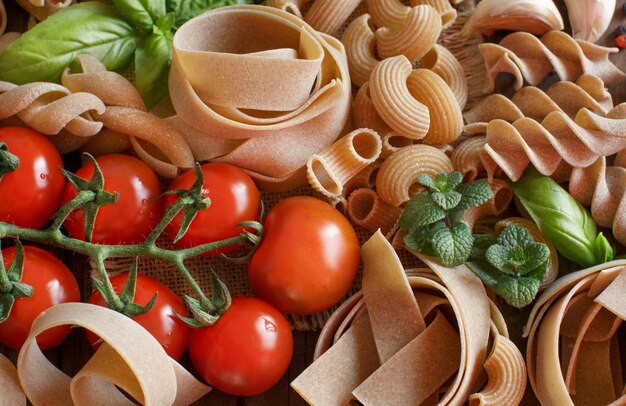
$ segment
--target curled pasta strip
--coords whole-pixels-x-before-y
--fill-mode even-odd
[[[385,235],[393,229],[402,212],[402,208],[393,206],[383,201],[374,190],[367,188],[362,188],[354,191],[349,195],[346,210],[349,217],[353,223],[372,231],[380,230]]]
[[[516,405],[520,404],[524,394],[527,382],[526,373],[526,366],[522,355],[516,345],[509,339],[503,335],[497,334],[494,342],[492,352],[487,359],[484,366],[488,376],[488,382],[481,392],[470,395],[469,402],[470,406],[481,405]]]
[[[372,101],[377,111],[386,124],[399,134],[412,139],[422,139],[427,135],[430,122],[430,115],[428,107],[418,101],[412,96],[407,87],[407,82],[412,70],[411,62],[403,55],[382,60],[373,70],[369,84],[369,88]]]
[[[441,77],[448,85],[455,95],[462,111],[468,99],[468,85],[464,70],[457,58],[446,48],[440,45],[436,44],[424,57],[421,62],[422,68],[429,69]]]
[[[369,87],[369,82],[365,82],[358,91],[353,104],[353,115],[354,123],[357,128],[369,128],[374,130],[380,135],[388,133],[391,129],[379,115],[371,98]]]
[[[430,123],[427,135],[423,138],[425,143],[439,145],[448,144],[457,139],[462,132],[463,120],[460,107],[454,94],[442,78],[432,71],[425,69],[417,69],[412,71],[407,80],[406,85],[411,95],[418,101],[428,107],[430,115]]]
[[[266,6],[274,7],[284,11],[288,12],[297,16],[298,17],[302,18],[302,14],[298,2],[291,0],[266,0],[265,3]]]
[[[343,137],[319,154],[315,154],[307,161],[307,177],[314,190],[332,198],[337,198],[341,196],[344,184],[361,170],[374,162],[379,157],[381,150],[381,139],[375,131],[368,129],[357,129]]]
[[[480,45],[480,51],[484,58],[488,76],[487,92],[493,91],[495,84],[495,79],[499,73],[506,72],[515,75],[515,89],[521,89],[524,80],[533,85],[538,85],[548,74],[554,70],[561,80],[572,81],[585,73],[597,76],[606,83],[610,83],[623,79],[625,74],[608,60],[608,54],[617,52],[617,48],[602,47],[580,39],[574,39],[563,31],[551,31],[538,38],[528,33],[516,32],[507,36],[498,44],[487,43]]]
[[[461,219],[472,229],[475,227],[479,220],[488,217],[499,216],[507,209],[513,198],[513,192],[511,186],[505,181],[499,179],[495,179],[490,182],[490,186],[494,196],[482,205],[466,210]]]
[[[457,12],[455,8],[451,4],[449,0],[411,0],[410,3],[411,7],[414,7],[418,5],[428,5],[436,9],[439,13],[441,17],[442,21],[442,28],[445,29],[451,26],[455,21],[457,17]]]
[[[305,15],[304,20],[316,30],[332,35],[334,35],[348,19],[352,13],[361,2],[361,0],[345,0],[341,1],[331,0],[315,0]]]
[[[481,157],[489,177],[492,177],[499,166],[507,176],[514,181],[519,179],[528,165],[532,163],[539,172],[545,175],[551,175],[557,171],[564,162],[574,167],[586,167],[592,165],[599,157],[612,155],[626,148],[626,116],[619,114],[626,111],[626,105],[619,105],[604,117],[591,112],[585,108],[581,109],[574,119],[559,111],[550,112],[540,123],[529,118],[522,118],[510,123],[503,120],[493,120],[487,125],[486,145]]]
[[[399,55],[404,55],[411,61],[415,61],[421,59],[435,44],[441,33],[442,28],[441,19],[437,10],[432,7],[426,5],[411,8],[402,26],[395,29],[384,27],[379,28],[375,33],[378,53],[381,58],[386,58]]]
[[[487,138],[483,136],[478,136],[476,137],[471,137],[457,145],[450,157],[455,170],[462,173],[464,181],[473,181],[485,170],[481,160],[481,155]]]
[[[357,86],[361,86],[369,80],[372,71],[379,61],[375,53],[375,37],[370,15],[366,13],[353,20],[348,26],[342,35],[341,40],[345,47],[348,61],[350,75],[352,83]]]
[[[368,10],[371,15],[373,20],[377,27],[385,27],[392,28],[403,25],[411,7],[405,6],[400,0],[367,0],[367,6]]]
[[[559,271],[559,265],[558,254],[552,243],[543,236],[533,221],[519,217],[509,217],[498,222],[495,228],[498,233],[509,225],[513,224],[525,227],[529,232],[532,238],[536,241],[544,244],[548,247],[550,254],[547,269],[545,273],[541,284],[540,285],[540,289],[544,289],[556,279]]]
[[[423,174],[433,176],[441,172],[449,173],[453,171],[453,166],[447,155],[435,147],[420,144],[408,146],[393,153],[382,163],[376,178],[376,189],[380,197],[386,202],[394,206],[399,206],[410,199],[413,194],[420,190],[421,186],[417,182],[418,175]]]
[[[41,82],[35,82],[19,86],[6,82],[0,82],[0,121],[16,116],[30,127],[46,135],[54,135],[64,130],[69,137],[80,137],[79,145],[95,134],[102,128],[102,124],[92,119],[89,113],[101,113],[105,112],[105,106],[99,98],[89,93],[72,93],[69,89],[57,84]],[[70,152],[66,149],[61,152]]]

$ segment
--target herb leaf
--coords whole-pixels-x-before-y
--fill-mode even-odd
[[[165,0],[113,0],[114,4],[122,13],[126,18],[130,22],[138,28],[148,32],[152,31],[152,27],[160,17],[166,14],[165,7]]]
[[[135,60],[136,86],[146,105],[149,109],[155,105],[164,97],[168,94],[168,77],[172,58],[171,40],[166,37],[171,34],[158,31],[145,38],[140,42],[135,54]]]
[[[245,4],[249,4],[253,2],[252,0],[167,0],[167,11],[176,13],[176,26],[178,27],[188,20],[210,9],[232,5]]]
[[[477,207],[483,204],[493,197],[493,193],[489,184],[483,181],[476,181],[474,182],[461,184],[455,189],[462,194],[462,199],[456,207],[457,210],[465,210],[470,208]]]
[[[473,237],[467,224],[460,222],[453,224],[449,229],[442,221],[434,225],[432,231],[432,244],[434,249],[444,266],[450,267],[460,265],[466,261],[471,251],[473,244]]]
[[[416,193],[413,197],[405,209],[399,221],[399,224],[402,229],[411,230],[416,227],[427,226],[445,218],[446,214],[444,210],[436,205],[427,193]]]
[[[128,65],[139,40],[134,27],[123,19],[120,13],[112,6],[98,2],[84,2],[64,9],[42,21],[11,44],[0,55],[0,80],[21,84],[39,81],[47,81],[58,82],[63,71],[79,54],[86,54],[96,57],[110,70],[122,70]]]

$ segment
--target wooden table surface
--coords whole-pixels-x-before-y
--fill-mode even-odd
[[[294,354],[289,370],[280,382],[271,390],[259,396],[244,398],[239,398],[227,395],[214,390],[196,405],[305,405],[306,403],[289,387],[289,383],[296,377],[310,364],[317,339],[318,333],[294,332]],[[77,372],[91,355],[91,350],[84,337],[84,332],[76,328],[61,347],[46,352],[47,357],[64,371],[71,375]],[[56,253],[75,273],[84,292],[89,292],[88,279],[88,267],[86,258],[76,254],[57,251]],[[521,337],[521,329],[526,320],[527,312],[504,307],[503,312],[508,323],[512,339],[521,347],[525,354],[525,344]],[[26,26],[28,15],[12,0],[5,0],[5,4],[8,14],[8,24],[7,31],[22,31]],[[619,24],[626,24],[626,17],[621,10],[626,0],[617,0],[617,10],[612,23],[606,34],[598,43],[603,45],[614,46],[614,37],[613,32]],[[625,80],[608,87],[614,97],[615,104],[626,102],[626,85]],[[611,60],[622,69],[626,71],[626,50],[611,56]],[[527,406],[539,404],[528,386],[527,397],[523,400],[523,405]],[[18,353],[0,346],[0,352],[6,354],[14,363]],[[561,0],[555,0],[563,14],[566,15],[566,10]],[[188,369],[192,369],[186,355],[182,362]]]

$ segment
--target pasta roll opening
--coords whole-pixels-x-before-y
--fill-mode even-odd
[[[353,192],[348,200],[349,204],[349,212],[351,217],[356,221],[362,221],[368,217],[374,207],[376,200],[376,192],[370,189],[360,189]]]
[[[357,156],[365,160],[376,160],[380,153],[380,146],[381,142],[379,138],[371,132],[367,131],[368,132],[360,132],[355,134],[351,139],[352,143],[352,148]]]
[[[321,192],[330,196],[340,194],[342,190],[342,185],[333,177],[331,172],[329,172],[322,158],[318,156],[313,156],[309,162],[308,167],[309,171],[312,172],[317,184],[323,188]]]
[[[513,196],[513,192],[511,188],[507,187],[501,187],[499,188],[492,188],[494,193],[493,202],[494,211],[497,213],[502,213],[508,206],[512,200]]]

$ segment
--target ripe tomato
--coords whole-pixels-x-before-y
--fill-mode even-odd
[[[19,350],[27,338],[33,322],[39,314],[55,305],[62,303],[80,301],[80,292],[76,279],[69,269],[58,259],[49,252],[33,246],[24,246],[24,264],[22,282],[34,288],[33,297],[15,299],[14,305],[8,318],[0,326],[0,342],[13,349]],[[70,332],[71,326],[60,326],[46,331],[37,337],[38,344],[42,350],[48,349],[60,345]],[[13,261],[16,251],[15,246],[1,250],[5,266],[7,269]]]
[[[289,367],[293,350],[293,340],[290,327],[280,312],[268,304],[258,299],[247,297],[233,297],[231,306],[214,325],[202,328],[192,329],[189,344],[189,354],[196,370],[206,382],[223,392],[237,396],[253,396],[267,391],[279,381]]]
[[[134,303],[144,306],[151,300],[155,293],[158,293],[157,301],[148,313],[131,318],[141,325],[157,339],[170,357],[177,360],[182,357],[187,345],[190,328],[175,315],[177,314],[187,317],[187,311],[181,298],[164,284],[154,278],[138,273]],[[121,293],[128,279],[128,274],[124,273],[110,278],[112,284],[116,293]],[[94,304],[107,307],[102,295],[96,290],[90,297],[88,302]],[[99,339],[96,335],[88,331],[87,337],[92,346],[96,346]]]
[[[60,156],[52,143],[43,135],[31,129],[16,127],[0,128],[0,142],[4,142],[8,146],[8,151],[19,158],[20,162],[18,169],[4,175],[0,181],[0,221],[11,223],[22,227],[33,228],[42,228],[61,205],[65,178],[59,169],[63,164]]]
[[[280,201],[269,212],[264,224],[265,233],[263,240],[250,261],[248,270],[251,286],[255,295],[271,304],[283,312],[294,314],[309,314],[318,313],[331,307],[340,301],[353,284],[358,268],[360,256],[360,243],[354,230],[345,217],[330,205],[316,198],[305,196],[294,196]]]
[[[236,236],[242,232],[243,228],[236,225],[244,221],[258,220],[260,213],[260,192],[250,177],[242,170],[232,165],[221,163],[209,163],[201,166],[204,179],[202,191],[202,195],[210,198],[212,204],[206,209],[198,212],[185,235],[179,240],[178,246],[186,248],[217,241]],[[188,170],[177,177],[171,184],[168,189],[191,189],[195,179],[195,170]],[[182,222],[182,214],[178,214],[166,228],[166,232],[172,237],[176,236]],[[165,195],[165,202],[167,207],[179,198],[174,195]],[[230,251],[238,247],[232,246],[211,252],[211,254]]]
[[[111,245],[116,244],[133,244],[142,242],[150,233],[158,223],[162,212],[160,202],[158,198],[161,192],[160,184],[154,172],[144,163],[136,158],[125,155],[113,154],[96,158],[104,177],[104,187],[106,191],[119,193],[118,201],[113,204],[100,207],[97,214],[92,238],[92,242]],[[84,240],[84,212],[81,208],[72,212],[65,222],[64,227],[72,238]],[[94,172],[94,164],[90,162],[75,173],[86,180],[91,180]],[[68,182],[64,194],[64,202],[68,202],[76,196],[76,188]]]

